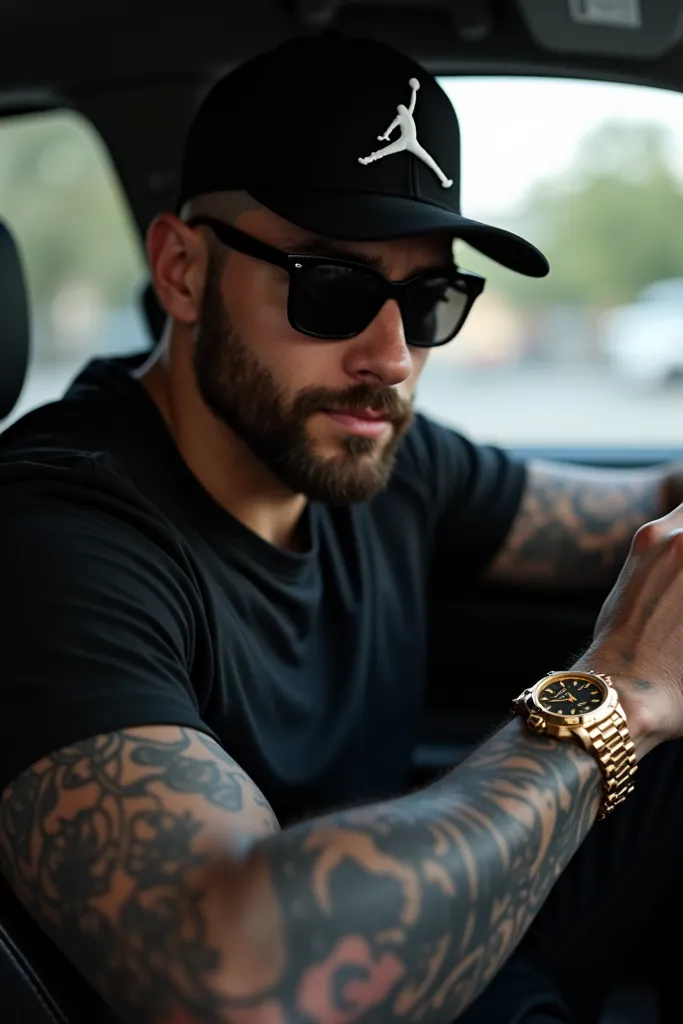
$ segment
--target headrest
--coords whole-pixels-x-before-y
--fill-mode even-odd
[[[17,247],[7,227],[0,220],[0,421],[9,415],[19,398],[24,384],[29,356],[29,325],[28,296],[22,264]]]

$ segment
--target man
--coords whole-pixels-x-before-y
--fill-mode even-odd
[[[528,242],[460,216],[456,184],[447,188],[415,148],[360,162],[414,78],[421,86],[411,113],[419,146],[454,184],[458,179],[458,133],[451,105],[434,80],[410,60],[378,44],[329,35],[290,43],[241,67],[211,92],[189,130],[178,215],[162,214],[149,229],[148,251],[156,292],[169,320],[165,339],[153,358],[100,361],[87,368],[62,401],[30,414],[6,433],[0,448],[0,570],[12,603],[3,616],[0,739],[0,867],[31,913],[124,1020],[144,1024],[269,1024],[407,1019],[445,1023],[461,1015],[510,955],[615,789],[601,782],[604,763],[576,743],[541,738],[515,719],[458,770],[423,792],[403,797],[421,701],[431,575],[440,568],[464,580],[484,571],[511,582],[613,581],[637,527],[675,502],[674,472],[599,475],[557,466],[520,467],[499,450],[482,449],[412,413],[412,397],[429,348],[456,336],[483,284],[452,265],[451,240],[460,236],[512,269],[542,277],[548,265]],[[581,668],[614,675],[603,691],[620,700],[621,765],[629,776],[635,760],[683,732],[680,512],[643,530]],[[623,896],[629,878],[615,869],[626,838],[645,871],[660,851],[638,828],[648,802],[660,844],[680,839],[671,797],[651,780],[674,778],[680,746],[672,744],[646,758],[634,793],[596,831],[589,887],[576,884],[570,921],[603,927],[600,914],[616,900],[622,916],[645,925],[653,905],[663,903],[667,872],[651,877],[649,890]],[[536,956],[537,930],[470,1012],[479,1020],[565,1019],[577,971],[588,981],[605,950],[577,969],[565,927],[554,935],[556,955]],[[581,872],[582,850],[547,905],[553,912]],[[615,957],[633,937],[614,913],[609,934]],[[583,907],[609,868],[591,917]]]

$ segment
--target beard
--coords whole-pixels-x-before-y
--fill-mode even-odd
[[[306,388],[289,401],[270,370],[263,365],[234,330],[220,292],[220,266],[214,255],[210,264],[193,355],[194,371],[201,396],[211,412],[245,443],[254,455],[292,492],[327,504],[342,505],[370,500],[386,488],[391,476],[398,447],[412,420],[412,402],[399,396],[394,389],[358,385],[341,390],[314,387]],[[385,414],[393,431],[389,440],[349,435],[341,440],[339,454],[325,457],[318,453],[307,431],[308,419],[316,413],[325,410],[369,409]],[[335,344],[330,342],[311,340],[312,344]]]

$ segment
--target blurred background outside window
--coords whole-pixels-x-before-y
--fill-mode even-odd
[[[149,347],[150,341],[142,313],[141,294],[146,280],[145,257],[131,214],[105,146],[88,121],[73,113],[60,111],[14,117],[0,123],[0,216],[10,227],[20,247],[29,285],[32,319],[32,351],[27,383],[11,420],[31,408],[60,396],[83,364],[95,354],[123,354]]]
[[[565,80],[469,78],[442,81],[459,113],[463,143],[463,212],[521,232],[546,253],[552,266],[549,277],[533,281],[499,268],[459,242],[455,249],[460,265],[487,275],[488,285],[464,330],[452,344],[432,353],[418,396],[422,408],[478,439],[507,444],[626,446],[683,444],[683,97],[678,94],[626,85]]]
[[[529,280],[493,264],[462,243],[455,243],[459,265],[486,275],[488,284],[464,331],[452,343],[432,353],[417,394],[419,407],[479,440],[506,444],[683,445],[683,96],[619,84],[534,79],[472,78],[442,79],[460,117],[463,148],[463,212],[524,234],[548,255],[553,270],[546,280]],[[114,169],[96,132],[81,118],[67,111],[11,118],[0,124],[0,216],[9,223],[21,245],[30,285],[35,328],[30,378],[15,416],[60,394],[83,363],[96,354],[124,354],[150,345],[140,299],[146,280],[144,254]]]

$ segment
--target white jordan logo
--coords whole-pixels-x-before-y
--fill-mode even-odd
[[[407,151],[420,159],[436,174],[444,188],[452,187],[453,181],[447,177],[431,156],[420,144],[417,139],[417,132],[413,114],[416,103],[416,94],[421,85],[416,78],[410,78],[409,83],[412,90],[412,95],[409,108],[402,104],[397,105],[397,115],[384,134],[377,137],[381,141],[389,141],[389,137],[397,126],[400,130],[400,136],[397,140],[365,157],[359,158],[361,164],[366,165],[392,154]]]

